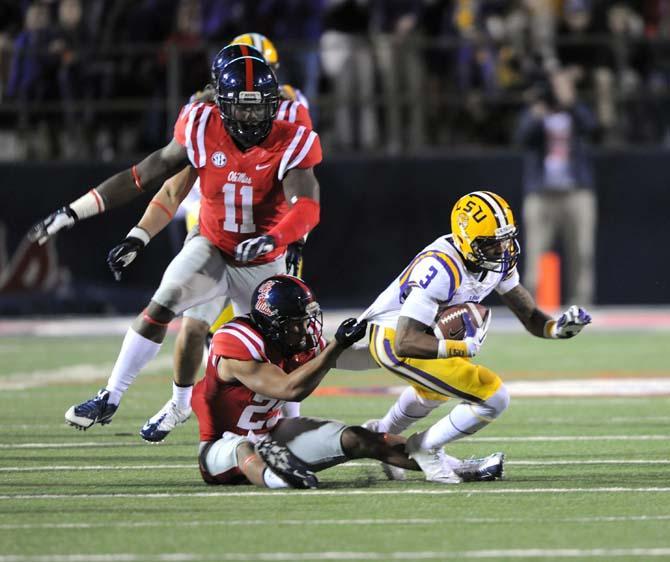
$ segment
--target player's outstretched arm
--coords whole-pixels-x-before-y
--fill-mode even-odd
[[[167,180],[158,192],[150,202],[140,222],[130,230],[123,241],[112,249],[108,254],[107,263],[118,282],[121,278],[123,270],[129,266],[154,236],[164,228],[171,221],[179,206],[193,186],[197,175],[196,170],[189,166]]]
[[[52,236],[64,228],[70,228],[78,221],[101,213],[130,201],[143,192],[153,192],[160,188],[164,181],[188,164],[187,150],[174,139],[167,146],[153,153],[136,165],[109,178],[70,204],[56,211],[43,220],[35,224],[28,233],[29,240],[43,244]]]
[[[318,224],[320,217],[320,188],[312,168],[299,169],[295,168],[287,173],[282,183],[284,194],[290,207],[288,212],[277,225],[270,230],[267,234],[241,242],[235,249],[237,261],[245,263],[270,252],[276,247],[290,244],[299,240],[308,233]]]
[[[565,339],[573,337],[579,333],[586,325],[591,323],[591,318],[584,308],[573,305],[556,320],[538,308],[533,298],[529,292],[523,285],[519,284],[508,292],[500,295],[503,302],[519,319],[528,331],[535,336],[542,338],[555,339]]]
[[[311,394],[331,368],[335,366],[336,359],[346,349],[365,335],[367,327],[367,321],[358,322],[351,318],[344,321],[337,330],[335,337],[320,354],[287,375],[282,369],[271,363],[264,363],[221,358],[217,366],[219,377],[226,382],[237,380],[251,390],[270,398],[292,401],[301,401]]]

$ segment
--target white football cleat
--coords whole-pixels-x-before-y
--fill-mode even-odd
[[[443,448],[429,449],[422,449],[420,445],[421,435],[416,433],[408,438],[406,445],[406,450],[410,458],[414,459],[423,471],[427,481],[448,484],[457,484],[462,482],[461,478],[452,470],[444,456]]]
[[[381,467],[384,473],[389,480],[393,480],[402,481],[406,480],[405,469],[381,462]],[[376,433],[384,433],[379,431],[378,427],[380,420],[376,419],[371,419],[362,424],[362,427]]]
[[[481,481],[500,480],[504,478],[504,466],[505,454],[501,452],[497,452],[483,458],[476,458],[463,460],[460,466],[455,469],[456,473],[466,482],[475,481]]]
[[[185,423],[189,418],[192,412],[192,408],[182,409],[178,408],[174,402],[170,399],[160,411],[148,420],[140,430],[140,435],[145,441],[154,442],[160,442],[178,425]]]

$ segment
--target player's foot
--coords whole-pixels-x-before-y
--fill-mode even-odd
[[[416,433],[408,438],[406,445],[406,450],[410,458],[414,459],[423,471],[427,481],[436,482],[447,484],[456,484],[462,482],[461,478],[452,470],[447,461],[441,448],[431,449],[422,449],[420,445],[421,435]]]
[[[297,457],[285,446],[274,441],[269,437],[256,444],[255,448],[256,452],[263,459],[270,469],[283,479],[288,484],[292,487],[300,489],[317,488],[318,484],[318,479],[312,470],[301,460]]]
[[[145,441],[154,442],[160,442],[178,425],[185,423],[189,418],[192,412],[190,407],[183,409],[179,408],[171,399],[165,404],[163,408],[146,422],[140,431],[140,435]]]
[[[66,423],[81,430],[85,430],[97,423],[103,425],[111,423],[111,419],[119,406],[108,403],[110,393],[105,389],[101,389],[96,396],[78,405],[72,406],[66,411],[65,416]]]
[[[464,460],[461,465],[454,470],[465,482],[477,481],[487,481],[499,479],[503,479],[504,475],[504,463],[505,455],[501,451],[482,458]]]
[[[381,467],[384,473],[389,480],[395,480],[402,481],[406,480],[405,470],[399,467],[398,467],[381,462]],[[370,431],[378,433],[380,432],[378,428],[380,420],[375,419],[371,419],[362,424],[362,427]]]

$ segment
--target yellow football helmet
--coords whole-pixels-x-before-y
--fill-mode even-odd
[[[274,44],[264,35],[257,33],[247,33],[238,36],[233,39],[230,44],[244,44],[252,46],[262,53],[265,60],[275,71],[279,65],[278,54]]]
[[[451,215],[451,225],[454,241],[461,254],[476,267],[496,272],[507,272],[516,265],[520,251],[517,239],[518,232],[511,208],[503,198],[491,191],[475,191],[460,198],[454,206]]]

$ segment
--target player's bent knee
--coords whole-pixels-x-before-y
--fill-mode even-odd
[[[147,321],[166,324],[170,322],[174,318],[175,314],[172,309],[152,300],[144,311]]]
[[[476,408],[480,410],[482,415],[489,418],[494,419],[500,416],[509,406],[510,398],[506,385],[502,384],[495,393],[483,402],[475,406]]]
[[[167,309],[172,310],[180,313],[179,304],[183,301],[184,291],[180,284],[173,282],[162,282],[152,299],[152,303],[155,303]]]

